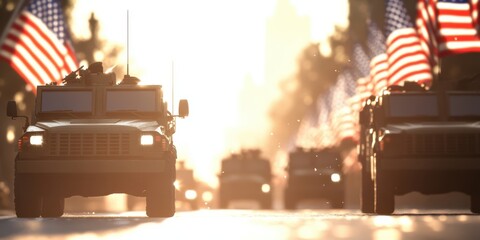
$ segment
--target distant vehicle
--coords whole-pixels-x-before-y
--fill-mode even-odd
[[[360,117],[360,124],[363,130],[361,142],[366,145],[360,160],[363,168],[362,175],[362,211],[371,213],[390,214],[395,210],[395,195],[401,195],[414,191],[418,191],[424,194],[436,194],[457,191],[470,195],[471,201],[471,212],[480,214],[480,189],[478,185],[480,178],[480,114],[480,91],[427,91],[415,83],[407,83],[403,86],[393,86],[365,106]]]
[[[61,217],[64,212],[64,199],[73,196],[102,196],[114,193],[123,193],[146,197],[146,214],[151,217],[172,217],[175,212],[175,190],[173,185],[175,178],[176,149],[172,142],[172,137],[175,132],[175,117],[169,112],[163,98],[162,86],[156,85],[137,85],[139,79],[128,75],[117,85],[114,73],[104,73],[102,63],[92,63],[86,71],[81,68],[66,77],[63,85],[52,84],[44,86],[38,86],[35,104],[35,112],[30,125],[27,117],[18,115],[15,101],[9,101],[7,107],[7,116],[14,118],[25,118],[24,134],[18,141],[18,153],[15,159],[15,180],[14,184],[15,210],[18,217]],[[188,101],[180,100],[178,117],[188,116]]]
[[[200,198],[199,193],[197,186],[197,182],[194,177],[194,173],[193,170],[185,167],[185,162],[181,161],[177,163],[178,167],[176,173],[176,180],[174,184],[176,189],[176,200],[186,203],[190,204],[190,209],[197,210],[199,206],[198,206]]]
[[[270,162],[268,160],[261,157],[260,150],[256,149],[245,150],[238,154],[233,154],[221,162],[221,172],[219,175],[220,186],[219,184],[219,196],[220,208],[228,208],[230,201],[239,200],[254,200],[258,201],[262,209],[272,209],[272,178]]]
[[[344,176],[342,172],[343,162],[338,152],[332,149],[321,149],[323,150],[298,148],[289,154],[288,165],[286,169],[288,174],[287,185],[284,194],[284,205],[286,209],[295,209],[300,201],[308,199],[327,199],[332,208],[343,208],[345,199],[345,189]]]

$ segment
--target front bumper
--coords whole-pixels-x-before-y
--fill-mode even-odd
[[[166,168],[167,160],[154,159],[156,160],[20,160],[16,162],[16,172],[19,173],[85,173],[159,173],[165,172]]]

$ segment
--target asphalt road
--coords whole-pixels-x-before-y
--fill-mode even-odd
[[[6,216],[0,217],[0,239],[31,239],[40,240],[71,239],[75,240],[92,239],[373,239],[377,240],[422,239],[480,239],[480,215],[473,215],[464,210],[438,210],[425,212],[416,210],[398,211],[395,215],[387,216],[366,215],[354,210],[300,210],[292,211],[230,210],[201,210],[177,212],[174,217],[166,219],[160,218],[147,218],[143,212],[132,212],[101,214],[92,213],[78,214],[67,214],[60,218],[19,219],[14,216]]]

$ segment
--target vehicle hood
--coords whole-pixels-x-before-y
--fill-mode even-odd
[[[159,125],[157,121],[133,120],[107,119],[76,119],[74,120],[61,120],[45,121],[37,122],[34,126],[30,126],[27,131],[41,131],[43,130],[51,132],[61,132],[65,131],[72,132],[82,132],[86,131],[105,132],[114,132],[118,130],[123,132],[136,131],[158,131]]]
[[[383,128],[385,130],[393,134],[406,133],[480,133],[480,122],[431,122],[426,123],[410,123],[394,124],[390,124]]]

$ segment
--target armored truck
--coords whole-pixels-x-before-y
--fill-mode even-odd
[[[409,83],[402,86],[393,86],[375,99],[375,103],[368,104],[364,111],[365,116],[361,120],[360,125],[366,126],[363,136],[365,146],[364,157],[361,161],[364,169],[362,187],[367,190],[362,195],[362,211],[383,214],[392,214],[395,209],[395,200],[394,196],[416,191],[426,194],[437,194],[455,191],[462,192],[470,196],[471,200],[471,212],[480,213],[480,153],[480,91],[448,91],[439,89],[435,91],[414,87],[415,83]]]
[[[28,117],[17,115],[16,102],[10,101],[7,105],[7,116],[14,118],[25,118],[24,134],[18,141],[18,153],[15,159],[14,199],[16,215],[20,217],[61,217],[64,212],[64,199],[73,196],[99,196],[120,193],[146,197],[146,214],[150,217],[172,217],[175,212],[175,165],[177,154],[172,139],[175,129],[175,117],[184,117],[188,116],[188,101],[180,100],[178,116],[172,115],[167,109],[167,105],[163,98],[162,86],[158,85],[138,85],[139,79],[126,74],[122,81],[117,84],[113,73],[103,73],[102,63],[94,63],[86,69],[81,68],[67,76],[62,84],[52,84],[38,87],[35,102],[35,110],[30,124]]]
[[[228,208],[230,201],[239,200],[254,200],[259,202],[262,209],[270,209],[272,206],[272,178],[270,162],[268,160],[261,157],[260,150],[256,149],[243,150],[240,154],[233,154],[222,161],[221,166],[221,172],[219,175],[219,196],[220,208]]]
[[[298,146],[294,151],[289,154],[288,166],[285,168],[288,174],[287,183],[284,194],[284,205],[287,210],[295,209],[300,201],[310,199],[326,199],[332,208],[344,208],[345,189],[344,176],[342,172],[343,162],[338,152],[331,148],[321,149],[305,149]]]

